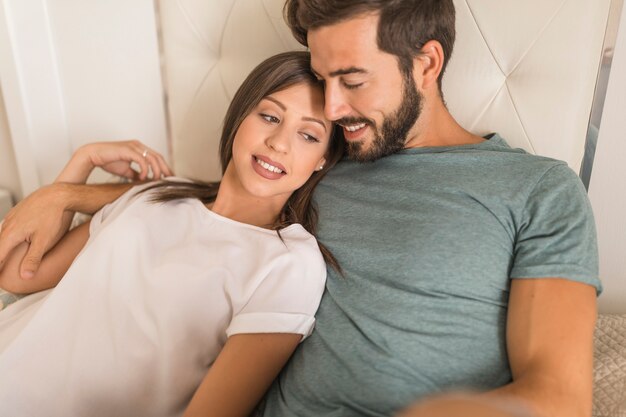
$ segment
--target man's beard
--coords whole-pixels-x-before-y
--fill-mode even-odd
[[[384,117],[381,130],[377,129],[374,121],[363,118],[342,118],[336,122],[341,125],[364,123],[371,127],[375,135],[368,150],[364,148],[364,143],[359,141],[351,142],[347,140],[347,152],[350,159],[360,162],[372,162],[381,158],[395,153],[403,149],[407,141],[409,132],[415,124],[421,113],[423,101],[423,95],[417,90],[414,79],[410,74],[405,74],[403,82],[403,96],[402,101],[397,110],[390,115]]]

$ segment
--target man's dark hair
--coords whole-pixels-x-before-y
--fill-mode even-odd
[[[440,92],[442,78],[453,49],[455,38],[455,8],[452,0],[287,0],[284,9],[285,19],[296,39],[307,47],[307,34],[309,30],[335,24],[366,13],[378,13],[380,17],[377,33],[379,50],[398,56],[400,70],[406,75],[412,71],[414,58],[419,55],[424,44],[431,40],[436,40],[442,45],[444,56],[442,70],[437,80]]]

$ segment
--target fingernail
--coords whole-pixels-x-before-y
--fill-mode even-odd
[[[24,271],[23,275],[22,275],[24,279],[29,279],[33,278],[34,274],[34,272],[32,271]]]

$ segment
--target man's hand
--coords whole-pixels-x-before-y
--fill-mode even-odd
[[[132,185],[120,184],[105,186],[74,186],[70,184],[83,184],[93,169],[99,167],[113,174],[136,180],[146,180],[151,170],[153,179],[174,175],[162,155],[136,140],[126,141],[91,143],[78,148],[53,185],[40,188],[11,209],[0,226],[0,270],[13,249],[23,242],[30,244],[20,267],[20,278],[30,280],[38,269],[44,254],[54,247],[69,229],[74,211],[93,213],[125,192]],[[135,162],[141,171],[137,172],[130,165]]]
[[[44,254],[52,248],[68,230],[73,213],[66,211],[65,200],[62,196],[62,184],[54,184],[43,187],[24,199],[9,211],[0,228],[0,269],[2,268],[9,253],[22,242],[29,242],[29,247],[25,256],[20,265],[20,276],[24,279],[29,279],[33,277],[40,264]]]
[[[398,415],[396,417],[536,417],[531,411],[514,399],[500,398],[496,399],[492,398],[487,398],[479,394],[459,393],[446,394],[426,399],[415,404]]]

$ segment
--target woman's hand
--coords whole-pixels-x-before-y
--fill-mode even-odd
[[[69,162],[54,182],[84,183],[94,167],[99,167],[110,173],[133,180],[145,180],[150,178],[149,173],[152,173],[151,179],[158,179],[164,176],[170,176],[174,174],[161,154],[153,150],[137,140],[108,142],[97,142],[84,145],[77,149]],[[135,171],[130,165],[134,162],[139,166],[139,172]]]

